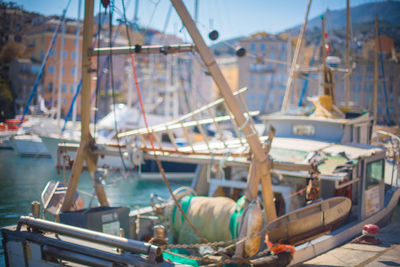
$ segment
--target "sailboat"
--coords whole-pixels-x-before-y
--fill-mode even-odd
[[[285,144],[288,151],[288,140],[281,140],[282,147],[274,151],[274,130],[270,130],[268,136],[260,137],[256,131],[251,118],[230,89],[182,1],[178,0],[171,1],[193,40],[196,48],[220,90],[226,104],[241,134],[242,140],[233,140],[222,148],[248,148],[232,154],[214,153],[213,156],[225,156],[225,164],[248,169],[247,182],[219,179],[219,186],[245,190],[237,202],[227,197],[196,196],[196,192],[189,188],[183,188],[174,192],[170,189],[172,200],[165,202],[153,195],[151,201],[153,206],[128,212],[122,207],[110,207],[101,181],[95,178],[97,156],[89,130],[90,79],[87,70],[90,65],[90,42],[93,19],[93,1],[86,0],[83,50],[81,143],[66,187],[51,186],[60,202],[56,203],[61,213],[55,215],[62,223],[40,219],[40,203],[32,203],[32,215],[19,218],[18,225],[2,228],[6,265],[20,265],[81,264],[94,266],[137,265],[147,266],[252,264],[276,266],[300,263],[333,248],[357,235],[365,223],[387,223],[400,195],[399,187],[385,187],[383,182],[384,150],[372,147],[347,147],[341,144],[326,147],[323,142],[307,142],[300,140],[305,151],[295,150],[284,154]],[[286,184],[272,183],[271,169],[281,170],[307,186],[306,190],[291,192],[291,196],[306,193],[305,206],[289,212],[285,215],[274,197],[274,190],[287,188]],[[94,181],[95,191],[101,207],[75,211],[76,189],[83,164],[84,160]],[[194,189],[204,187],[204,182],[213,183],[204,174],[210,164],[206,154],[191,150],[183,156],[204,163],[204,169],[199,171]],[[149,155],[157,159],[172,151],[158,151],[152,143]],[[318,159],[322,152],[327,155],[324,166]],[[280,155],[282,160],[271,160],[269,155]],[[133,52],[135,47],[127,47],[127,51]],[[174,149],[182,155],[185,151]],[[210,141],[208,148],[215,148]],[[51,198],[51,194],[46,194],[46,198]]]

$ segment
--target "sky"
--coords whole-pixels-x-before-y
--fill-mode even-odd
[[[305,16],[308,0],[198,0],[198,16],[197,25],[203,36],[207,37],[208,32],[214,29],[218,30],[220,37],[217,41],[230,39],[235,37],[244,36],[259,32],[278,33],[284,30],[303,23]],[[186,31],[182,28],[182,24],[177,14],[173,8],[167,23],[167,15],[171,5],[170,1],[166,0],[125,0],[126,12],[128,20],[133,20],[136,1],[138,1],[138,21],[139,25],[156,29],[171,34],[175,34],[185,41],[190,42],[190,38]],[[67,7],[68,0],[40,0],[36,1],[28,0],[14,0],[18,5],[22,5],[25,10],[39,13],[45,15],[61,15],[63,10]],[[346,0],[314,0],[312,3],[309,16],[310,19],[320,15],[328,9],[333,10],[346,8]],[[77,0],[72,0],[68,9],[67,17],[72,18],[77,18],[79,2],[81,2],[81,19],[83,15],[83,1]],[[114,0],[116,10],[114,17],[120,17],[122,14],[122,0]],[[195,8],[195,0],[184,0],[185,5],[193,17]],[[354,6],[369,2],[377,2],[370,0],[351,0],[349,5]],[[99,1],[95,1],[95,14],[99,11]],[[207,40],[209,44],[213,42]]]

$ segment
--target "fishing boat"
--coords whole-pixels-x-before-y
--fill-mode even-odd
[[[57,264],[79,264],[97,266],[133,265],[152,266],[245,264],[271,266],[283,266],[300,263],[344,243],[360,233],[364,224],[384,224],[388,222],[400,196],[400,189],[394,185],[388,187],[384,183],[385,150],[366,144],[342,144],[297,138],[274,137],[274,129],[270,129],[267,136],[258,136],[249,112],[239,97],[233,94],[184,5],[181,0],[171,0],[173,5],[190,34],[197,50],[219,88],[229,112],[228,119],[241,134],[229,140],[206,140],[180,147],[162,148],[154,145],[153,138],[149,138],[150,145],[132,146],[134,150],[141,149],[144,158],[151,158],[156,161],[165,183],[171,194],[171,200],[165,201],[153,194],[150,198],[152,206],[127,212],[122,207],[110,207],[101,180],[95,176],[98,153],[89,131],[90,99],[90,78],[88,72],[91,54],[90,42],[93,22],[93,1],[86,0],[83,49],[81,140],[66,188],[58,202],[51,205],[61,212],[55,216],[59,223],[41,218],[39,202],[32,203],[32,216],[22,216],[15,226],[3,227],[2,232],[6,265],[11,266],[27,265],[46,266]],[[192,188],[182,188],[173,192],[165,176],[160,160],[185,162],[190,161],[201,165],[197,172]],[[101,206],[93,209],[73,210],[77,198],[76,190],[84,160],[92,177],[97,198]],[[197,120],[190,122],[179,122],[183,130],[190,125],[199,127],[206,121]],[[245,169],[245,179],[232,179],[239,169]],[[125,49],[126,53],[140,52],[137,46],[130,46]],[[173,125],[165,124],[159,131],[170,132]],[[212,179],[212,173],[218,173],[225,166],[222,177]],[[155,134],[146,126],[148,137]],[[218,118],[211,118],[211,123],[216,123]],[[110,53],[113,48],[102,48]]]

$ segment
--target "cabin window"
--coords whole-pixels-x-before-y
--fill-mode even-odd
[[[374,186],[379,184],[382,180],[384,175],[384,163],[383,159],[380,160],[368,163],[367,165],[366,182],[366,186],[365,188],[367,189]]]
[[[296,124],[298,125],[293,125],[292,131],[294,135],[305,136],[314,136],[315,134],[315,130],[314,126],[310,125],[300,125]]]

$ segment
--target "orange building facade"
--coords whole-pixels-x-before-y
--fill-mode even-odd
[[[61,91],[61,117],[65,117],[71,105],[76,88],[80,81],[81,77],[81,57],[82,37],[80,32],[78,39],[76,36],[76,30],[81,28],[81,24],[74,21],[65,22],[65,33],[59,32],[55,43],[51,51],[41,80],[39,93],[42,93],[47,108],[57,110],[58,100],[58,92]],[[25,37],[25,44],[27,48],[26,53],[26,57],[30,58],[33,62],[43,62],[43,61],[50,46],[51,40],[60,21],[53,19],[39,25],[33,27],[30,33]],[[80,96],[79,95],[76,102],[78,118],[80,113]],[[93,76],[92,91],[95,91],[96,80]],[[92,69],[96,69],[96,60],[93,59]],[[76,82],[75,81],[75,73],[77,73]],[[78,65],[75,64],[78,57]]]

